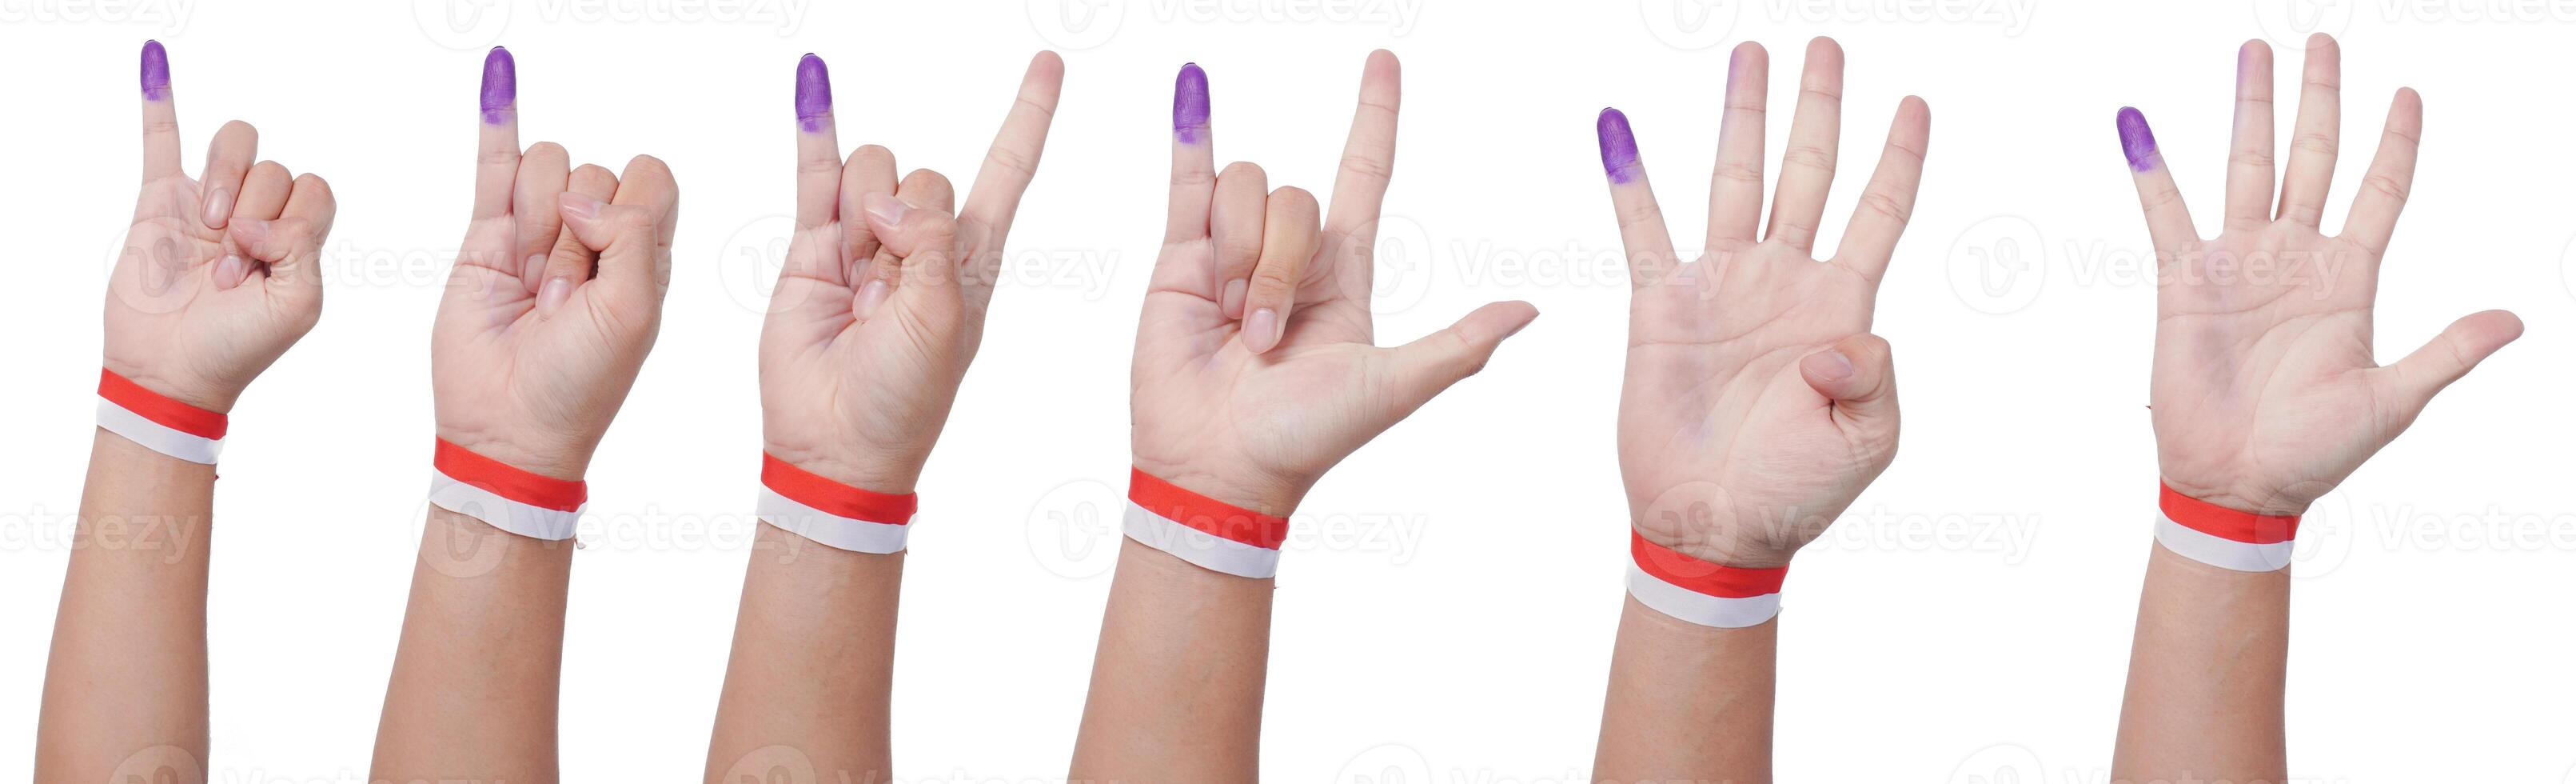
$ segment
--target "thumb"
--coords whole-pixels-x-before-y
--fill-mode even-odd
[[[2411,422],[2439,391],[2461,378],[2482,361],[2523,334],[2523,324],[2514,314],[2501,310],[2490,310],[2469,315],[2454,322],[2433,339],[2393,364],[2375,371],[2383,383],[2394,386],[2395,398],[2404,408],[2397,422],[2400,429]]]
[[[884,252],[902,260],[892,297],[932,306],[963,303],[957,285],[955,240],[956,220],[942,209],[914,206],[890,194],[868,193],[861,200],[869,229],[878,239]]]
[[[1481,370],[1505,339],[1520,331],[1538,316],[1537,308],[1524,301],[1493,302],[1472,312],[1449,327],[1406,344],[1390,349],[1393,387],[1387,398],[1396,408],[1392,415],[1399,418],[1412,412],[1449,387]]]
[[[1847,337],[1828,348],[1803,358],[1799,365],[1800,376],[1816,392],[1831,400],[1838,416],[1865,425],[1882,422],[1892,425],[1898,414],[1890,345],[1883,339],[1867,332]]]

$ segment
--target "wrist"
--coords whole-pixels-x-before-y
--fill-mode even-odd
[[[1630,594],[1642,605],[1678,620],[1714,628],[1742,628],[1766,623],[1780,611],[1780,592],[1788,569],[1784,555],[1779,566],[1766,568],[1746,568],[1707,561],[1657,543],[1632,529],[1627,585]]]
[[[762,520],[783,531],[840,550],[881,555],[905,552],[917,505],[910,475],[903,478],[900,491],[863,486],[843,477],[860,477],[865,473],[842,470],[830,474],[815,470],[824,464],[803,465],[773,452],[764,452],[755,514]]]
[[[2159,493],[2155,536],[2161,547],[2171,553],[2210,565],[2243,572],[2269,572],[2286,568],[2291,560],[2299,515],[2258,513],[2231,505],[2195,497],[2169,483],[2161,483]]]
[[[440,441],[525,472],[557,480],[580,481],[586,476],[588,463],[596,449],[596,442],[577,443],[572,440],[499,436],[440,425],[435,430]]]
[[[499,530],[542,540],[560,540],[574,538],[587,500],[586,482],[532,470],[443,438],[436,439],[429,503],[439,508],[478,519]]]
[[[1122,530],[1126,537],[1210,571],[1250,579],[1268,579],[1276,576],[1280,551],[1289,530],[1287,507],[1271,506],[1277,513],[1243,507],[1164,478],[1141,466],[1132,470],[1129,498]]]
[[[764,445],[763,455],[835,483],[883,494],[908,495],[915,491],[924,461],[911,457],[828,454],[820,450],[783,446],[773,441]]]
[[[228,417],[223,411],[205,408],[152,389],[110,369],[102,369],[98,388],[97,427],[154,452],[188,462],[215,465],[228,430]]]
[[[1303,495],[1311,488],[1315,478],[1285,478],[1248,470],[1215,470],[1150,459],[1140,454],[1134,457],[1132,464],[1134,469],[1161,481],[1184,488],[1206,500],[1257,515],[1284,517],[1292,513],[1302,502]]]

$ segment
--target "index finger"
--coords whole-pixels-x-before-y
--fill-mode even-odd
[[[835,217],[842,171],[838,150],[830,81],[824,60],[809,52],[798,63],[795,88],[795,109],[797,117],[797,171],[796,222],[799,228],[814,228],[830,221]]]
[[[1372,52],[1365,64],[1358,104],[1338,169],[1328,213],[1322,228],[1326,237],[1338,240],[1369,227],[1379,218],[1384,196],[1391,179],[1400,104],[1400,67],[1394,54],[1382,49]]]
[[[998,242],[1012,220],[1020,199],[1036,173],[1059,98],[1064,67],[1061,58],[1052,52],[1043,51],[1034,56],[1027,69],[1014,102],[971,185],[961,218],[988,227],[993,235],[988,241]]]
[[[517,129],[515,65],[513,56],[504,48],[496,46],[486,55],[480,91],[480,131],[472,217],[477,220],[509,215],[515,175],[519,165],[520,152]]]
[[[148,39],[141,52],[140,81],[142,104],[144,163],[142,175],[144,181],[183,175],[182,154],[166,52],[162,44]]]
[[[1216,179],[1213,161],[1209,88],[1206,73],[1194,63],[1186,63],[1176,78],[1172,116],[1173,155],[1166,243],[1206,238],[1208,234],[1208,216]]]

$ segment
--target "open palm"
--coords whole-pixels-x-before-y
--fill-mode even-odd
[[[2124,108],[2118,122],[2159,258],[2158,321],[2151,400],[2162,478],[2179,493],[2223,506],[2263,514],[2298,514],[2406,428],[2436,393],[2521,332],[2519,320],[2500,310],[2463,317],[2426,346],[2391,366],[2378,366],[2373,351],[2373,308],[2379,263],[2411,185],[2422,111],[2420,97],[2402,87],[2394,98],[2378,151],[2340,236],[2324,236],[2319,225],[2332,174],[2339,118],[2339,48],[2320,34],[2310,40],[2296,134],[2276,207],[2272,199],[2271,53],[2267,45],[2250,41],[2242,52],[2224,231],[2214,239],[2200,239],[2140,112]]]
[[[578,479],[631,385],[657,334],[662,296],[667,286],[678,189],[666,165],[649,156],[636,156],[620,176],[593,164],[570,170],[566,149],[550,142],[518,149],[514,62],[506,51],[495,48],[486,62],[483,123],[472,219],[447,285],[433,332],[432,369],[439,436],[469,450],[525,470],[562,479]]]
[[[1842,53],[1831,40],[1819,38],[1810,45],[1800,97],[1769,226],[1758,240],[1767,68],[1764,50],[1747,42],[1732,57],[1705,255],[1693,262],[1679,262],[1643,170],[1626,116],[1606,109],[1598,120],[1602,151],[1629,258],[1633,287],[1627,367],[1618,420],[1621,465],[1636,530],[1650,541],[1714,563],[1757,568],[1784,566],[1796,549],[1819,535],[1893,459],[1899,427],[1887,344],[1869,333],[1877,286],[1912,206],[1928,135],[1928,108],[1910,96],[1900,106],[1880,164],[1833,259],[1820,262],[1811,257],[1838,146]]]
[[[883,493],[909,493],[949,413],[958,386],[976,351],[1010,223],[1040,157],[1061,87],[1063,63],[1053,52],[1035,56],[961,214],[951,219],[953,188],[942,175],[918,169],[897,183],[894,156],[882,146],[862,146],[843,161],[838,150],[828,77],[822,59],[809,54],[799,64],[799,169],[796,228],[762,334],[760,358],[766,450],[775,457],[833,480]]]
[[[1449,386],[1479,370],[1501,341],[1537,316],[1526,302],[1490,303],[1438,333],[1395,348],[1376,347],[1369,304],[1375,235],[1393,162],[1400,91],[1398,64],[1392,53],[1377,51],[1366,62],[1359,102],[1326,216],[1307,192],[1292,187],[1271,191],[1260,167],[1236,163],[1219,176],[1214,165],[1206,76],[1195,64],[1185,67],[1176,84],[1173,176],[1167,230],[1141,318],[1132,377],[1135,467],[1203,495],[1266,514],[1287,514],[1324,471]]]
[[[210,411],[227,412],[246,385],[316,324],[323,300],[318,250],[334,219],[336,206],[328,185],[312,174],[295,177],[274,161],[257,162],[257,131],[239,120],[224,125],[211,142],[202,179],[191,179],[182,169],[179,130],[163,46],[149,41],[143,53],[144,168],[134,216],[110,279],[105,321],[104,365],[155,392]]]

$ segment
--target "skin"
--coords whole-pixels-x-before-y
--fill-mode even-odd
[[[2373,359],[2372,315],[2378,267],[2411,184],[2422,123],[2422,100],[2409,88],[2396,91],[2378,148],[2339,236],[2323,235],[2319,225],[2332,175],[2339,132],[2340,49],[2328,35],[2309,39],[2292,145],[2273,201],[2272,52],[2254,40],[2240,49],[2235,126],[2226,186],[2224,230],[2215,238],[2200,238],[2141,114],[2126,108],[2118,124],[2159,260],[2158,318],[2151,400],[2162,481],[2182,494],[2247,513],[2298,515],[2411,424],[2435,394],[2522,333],[2520,320],[2505,311],[2485,311],[2459,319],[2423,347],[2384,367]],[[2210,567],[2157,547],[2146,578],[2112,772],[2118,780],[2209,779],[2280,782],[2286,775],[2281,706],[2286,665],[2288,572],[2250,573]]]
[[[162,455],[101,429],[95,434],[73,553],[56,619],[38,724],[35,778],[41,781],[204,781],[208,741],[206,593],[214,467]],[[158,43],[147,43],[143,57],[143,173],[126,247],[111,273],[105,311],[104,366],[158,394],[210,411],[227,414],[249,383],[315,325],[323,300],[317,254],[337,211],[329,186],[316,175],[293,176],[276,162],[255,162],[257,132],[245,122],[229,122],[214,136],[201,177],[186,176],[166,54]]]
[[[1272,189],[1257,165],[1215,166],[1205,73],[1186,66],[1176,86],[1171,199],[1164,242],[1146,297],[1132,373],[1133,450],[1136,467],[1199,495],[1258,513],[1286,516],[1329,467],[1451,385],[1479,370],[1503,340],[1536,318],[1536,309],[1522,302],[1489,303],[1442,331],[1398,347],[1376,347],[1368,302],[1375,227],[1393,163],[1400,92],[1399,64],[1390,52],[1370,54],[1329,210],[1299,188]],[[1121,551],[1072,766],[1075,780],[1164,781],[1250,780],[1257,774],[1259,716],[1273,582],[1215,573],[1130,540]]]
[[[763,332],[760,350],[765,450],[771,455],[845,485],[888,494],[911,494],[976,350],[1008,229],[1040,158],[1061,88],[1064,63],[1051,52],[1035,56],[961,214],[951,217],[952,188],[937,172],[917,170],[897,184],[892,153],[870,144],[841,159],[824,63],[810,54],[798,68],[797,227]],[[706,781],[881,781],[890,777],[889,711],[895,627],[903,554],[858,553],[823,546],[763,523],[757,536],[708,757]]]
[[[1768,55],[1750,42],[1732,53],[1704,255],[1686,263],[1677,258],[1624,115],[1605,109],[1600,120],[1604,165],[1631,267],[1632,295],[1629,343],[1619,418],[1620,463],[1636,532],[1650,541],[1709,562],[1740,568],[1779,568],[1824,530],[1893,459],[1899,428],[1889,345],[1869,332],[1876,290],[1912,209],[1929,134],[1929,108],[1917,97],[1900,102],[1878,165],[1832,258],[1817,261],[1813,245],[1836,168],[1843,56],[1835,41],[1811,41],[1768,225],[1759,236]],[[1594,775],[1603,780],[1768,781],[1777,619],[1743,629],[1712,629],[1665,616],[1630,599],[1623,609]]]
[[[493,84],[515,85],[514,63],[497,48],[487,62],[472,218],[441,304],[431,343],[438,437],[520,469],[558,479],[578,480],[654,341],[668,275],[678,190],[665,164],[639,155],[618,175],[593,165],[567,171],[568,156],[560,146],[542,142],[520,152],[514,94],[494,95]],[[565,598],[573,541],[543,541],[503,532],[471,516],[431,509],[376,744],[373,779],[553,781],[556,776],[554,733]]]

